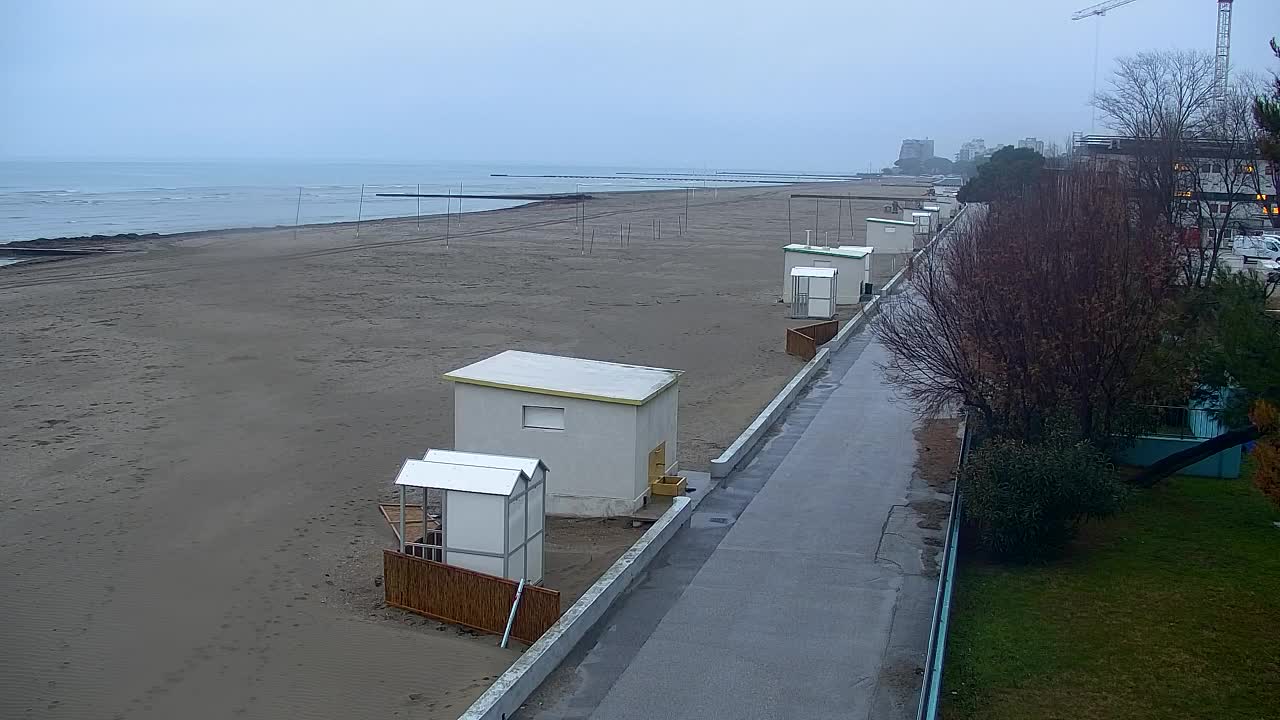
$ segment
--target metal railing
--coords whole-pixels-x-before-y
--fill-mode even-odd
[[[1150,429],[1144,435],[1156,437],[1163,437],[1185,439],[1205,439],[1215,437],[1225,430],[1213,410],[1180,406],[1168,406],[1154,405],[1147,408],[1150,413]]]
[[[963,500],[959,486],[959,471],[963,467],[969,451],[971,440],[970,423],[965,420],[960,457],[957,462],[957,473],[947,525],[943,549],[943,559],[939,571],[938,588],[934,606],[917,716],[917,720],[934,720],[937,716],[942,684],[942,677],[949,623],[949,619]]]

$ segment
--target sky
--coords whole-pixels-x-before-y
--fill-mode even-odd
[[[939,155],[950,156],[970,137],[1008,144],[1029,135],[1061,143],[1073,130],[1090,131],[1096,41],[1102,87],[1114,57],[1155,49],[1213,49],[1217,6],[1212,0],[1137,0],[1100,18],[1072,22],[1070,15],[1090,0],[841,0],[819,1],[688,0],[511,2],[219,0],[0,0],[0,158],[160,160],[257,159],[570,164],[806,170],[860,170],[892,164],[903,137],[932,137]],[[1269,73],[1280,69],[1266,42],[1280,31],[1280,1],[1235,0],[1231,67]]]

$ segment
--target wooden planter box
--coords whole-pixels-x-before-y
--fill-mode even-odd
[[[685,478],[681,476],[675,476],[665,475],[650,484],[651,494],[657,496],[679,496],[685,493],[687,482]]]

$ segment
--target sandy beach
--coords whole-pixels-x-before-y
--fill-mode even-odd
[[[924,190],[859,183],[697,191],[690,200],[688,230],[680,235],[685,192],[599,194],[585,204],[585,233],[579,233],[576,205],[545,204],[459,216],[365,222],[300,228],[202,233],[148,239],[136,253],[0,269],[0,456],[0,648],[0,718],[247,718],[455,717],[517,655],[492,639],[381,607],[381,550],[395,539],[377,511],[403,458],[452,443],[452,392],[441,373],[509,348],[682,369],[679,460],[686,469],[703,470],[801,365],[782,351],[786,309],[779,302],[789,192],[853,193],[904,197]],[[549,538],[557,566],[578,591],[630,542],[631,528],[586,525]],[[881,201],[855,202],[853,236],[834,201],[818,207],[818,232],[844,230],[844,244],[861,244],[866,216],[888,216]],[[799,241],[815,223],[813,201],[795,203],[790,229]]]

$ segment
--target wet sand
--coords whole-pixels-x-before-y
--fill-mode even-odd
[[[352,225],[212,233],[147,240],[148,252],[0,270],[0,448],[0,619],[0,718],[455,717],[516,655],[480,637],[380,607],[380,551],[394,540],[375,504],[391,500],[390,481],[403,458],[451,444],[451,390],[440,374],[509,347],[682,369],[679,457],[686,468],[703,469],[794,373],[800,362],[784,354],[780,246],[788,241],[786,194],[798,188],[901,196],[921,191],[859,184],[699,191],[691,200],[688,232],[678,235],[684,192],[604,194],[586,203],[586,239],[595,231],[594,248],[584,254],[572,206],[550,204],[468,215],[446,219],[366,221],[357,240]],[[592,538],[588,531],[563,562],[598,574],[626,534]],[[800,240],[814,223],[811,200],[802,219],[797,201],[792,228]],[[837,206],[830,202],[818,219],[819,231],[837,228]],[[856,204],[854,218],[881,215],[879,202]],[[618,247],[618,223],[631,223],[630,245]],[[654,241],[649,228],[660,218],[664,237]],[[852,242],[861,243],[865,229],[857,221]]]

